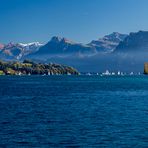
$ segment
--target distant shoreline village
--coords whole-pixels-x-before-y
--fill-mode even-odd
[[[100,72],[96,73],[92,72],[83,72],[81,73],[77,70],[72,67],[59,64],[47,63],[49,64],[37,63],[30,60],[24,60],[23,62],[13,61],[0,61],[0,75],[84,75],[89,76],[93,75],[104,76],[125,76],[140,75],[144,74],[147,75],[148,73],[148,63],[144,63],[144,71],[143,73],[139,72],[125,72],[119,71],[121,70],[115,72],[113,71],[106,70],[105,72]]]
[[[142,73],[140,72],[135,73],[137,72],[133,73],[135,72],[128,72],[130,73],[120,71],[116,72],[111,72],[108,70],[104,71],[106,72],[100,73],[88,73],[90,72],[86,73],[81,73],[81,75],[85,75],[89,76],[93,75],[104,76],[127,76],[138,75],[142,75]]]

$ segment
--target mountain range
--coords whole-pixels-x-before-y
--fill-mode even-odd
[[[46,44],[41,44],[38,42],[29,43],[25,44],[21,43],[11,43],[13,42],[6,44],[0,44],[0,56],[1,58],[6,60],[9,59],[13,59],[20,60],[26,57],[29,58],[37,58],[42,59],[42,57],[47,58],[57,56],[63,56],[61,57],[70,56],[77,56],[81,57],[88,56],[92,56],[97,54],[100,53],[112,52],[120,42],[124,40],[124,38],[128,35],[121,34],[116,32],[112,33],[112,34],[104,36],[104,37],[97,40],[94,40],[87,44],[83,44],[74,42],[67,39],[56,36],[52,37],[50,41]]]
[[[138,31],[140,32],[130,33],[129,35],[116,32],[105,36],[96,40],[92,40],[90,43],[86,44],[79,43],[63,38],[56,36],[52,37],[50,41],[45,44],[42,44],[38,42],[29,43],[25,44],[21,43],[16,43],[0,44],[0,58],[3,60],[16,60],[21,61],[25,59],[29,59],[38,60],[44,62],[50,61],[59,63],[64,64],[70,64],[75,67],[82,71],[101,71],[106,69],[115,70],[121,69],[122,70],[132,70],[139,71],[143,70],[139,67],[148,59],[148,31]]]

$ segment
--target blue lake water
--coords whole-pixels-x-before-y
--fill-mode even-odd
[[[118,147],[124,148],[131,147],[148,147],[148,76],[114,77],[84,76],[7,76],[1,76],[0,79],[0,147],[13,147],[42,147],[44,148],[49,147],[53,148],[60,147],[89,147],[107,147],[111,148]]]

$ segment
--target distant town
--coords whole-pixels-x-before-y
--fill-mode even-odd
[[[81,73],[81,75],[88,75],[89,76],[94,75],[107,76],[123,76],[130,75],[128,76],[137,75],[141,75],[144,73],[138,72],[139,73],[134,72],[136,73],[132,72],[128,72],[130,73],[120,71],[116,72],[111,72],[108,70],[104,71],[106,72],[98,73],[88,73],[90,72],[86,73]]]

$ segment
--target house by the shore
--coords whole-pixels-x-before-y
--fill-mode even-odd
[[[148,74],[148,62],[146,63],[144,63],[144,74]]]

